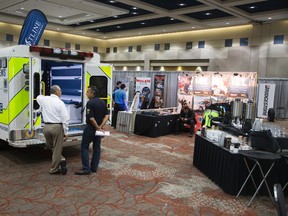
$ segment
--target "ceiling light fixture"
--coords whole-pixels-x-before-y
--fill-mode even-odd
[[[271,20],[272,18],[273,17],[268,17],[268,20]]]
[[[177,5],[182,7],[187,5],[184,3],[180,3]]]
[[[144,22],[139,23],[142,25],[143,25],[147,24]]]
[[[118,2],[115,0],[109,0],[108,2],[113,4],[114,3]]]
[[[133,10],[137,10],[137,7],[132,7]]]
[[[213,14],[209,12],[208,12],[203,14],[207,16],[209,16]]]
[[[117,18],[119,17],[116,15],[112,17]]]
[[[116,28],[120,29],[122,27],[120,26],[116,26]]]
[[[255,6],[249,6],[249,9],[255,9],[257,7]]]
[[[173,19],[175,18],[170,18],[171,21],[175,20]]]
[[[228,25],[231,23],[227,22],[225,23]]]
[[[137,15],[139,13],[135,12],[130,13],[133,15]]]

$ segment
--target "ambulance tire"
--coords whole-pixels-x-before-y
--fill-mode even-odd
[[[8,146],[8,142],[4,141],[5,140],[0,140],[0,151],[3,150],[5,150]]]

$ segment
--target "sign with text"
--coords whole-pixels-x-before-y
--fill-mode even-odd
[[[275,84],[271,83],[260,83],[259,86],[258,106],[257,115],[259,117],[267,117],[269,108],[273,108],[274,104],[275,88]]]
[[[46,16],[39,10],[35,9],[29,12],[25,20],[20,33],[19,40],[18,44],[21,45],[21,44],[30,46],[34,45],[38,45],[38,41],[39,42],[47,24],[47,20]]]

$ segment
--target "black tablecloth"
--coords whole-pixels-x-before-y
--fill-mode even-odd
[[[248,174],[248,171],[245,165],[243,155],[239,154],[232,153],[228,150],[224,148],[218,146],[214,144],[204,137],[196,134],[195,141],[194,154],[193,161],[193,165],[197,168],[214,182],[220,187],[222,188],[224,192],[232,195],[236,195],[240,189],[246,178]],[[288,180],[288,167],[283,157],[279,160],[277,160],[267,179],[268,184],[272,193],[273,191],[273,185],[276,183],[280,183],[283,187]],[[253,195],[256,190],[250,178],[246,185],[240,195]],[[257,187],[262,179],[259,172],[258,168],[253,175],[255,182],[256,180]],[[270,166],[271,162],[264,160],[260,162],[265,173]],[[268,195],[268,191],[263,184],[259,192],[261,194]],[[250,165],[252,165],[253,161],[249,161]],[[285,190],[285,194],[288,194],[288,190]]]
[[[165,135],[173,133],[175,133],[176,125],[176,121],[178,117],[179,119],[179,114],[160,115],[156,116],[147,115],[141,114],[137,114],[135,120],[134,134],[143,135],[151,137],[156,137]]]

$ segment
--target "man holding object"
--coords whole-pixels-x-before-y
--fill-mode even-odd
[[[96,129],[104,132],[103,128],[109,118],[108,111],[105,102],[96,97],[98,90],[95,86],[89,86],[86,92],[86,96],[87,96],[89,100],[86,105],[86,126],[83,132],[81,145],[81,149],[82,169],[74,173],[77,175],[88,175],[91,173],[89,172],[96,173],[97,171],[100,159],[101,136],[95,136]],[[93,152],[91,162],[89,166],[89,144],[93,141]]]

